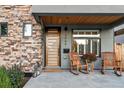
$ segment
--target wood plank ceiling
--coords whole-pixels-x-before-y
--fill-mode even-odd
[[[41,17],[45,25],[91,25],[104,24],[102,25],[107,24],[108,25],[117,21],[121,19],[122,18],[124,17],[122,16],[43,16]]]

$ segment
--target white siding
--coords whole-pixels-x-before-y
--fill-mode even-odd
[[[110,30],[105,30],[101,31],[101,52],[109,51],[113,51],[114,39],[114,34],[113,29],[108,29]]]

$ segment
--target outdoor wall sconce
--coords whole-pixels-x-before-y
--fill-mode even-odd
[[[67,29],[67,25],[64,29],[66,32],[68,28]]]
[[[27,37],[32,36],[32,24],[30,23],[24,23],[23,26],[23,36]]]

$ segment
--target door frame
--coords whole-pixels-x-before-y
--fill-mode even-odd
[[[60,36],[59,41],[59,65],[57,65],[61,67],[61,27],[45,27],[45,43],[44,56],[45,54],[44,59],[44,67],[48,66],[46,64],[46,36],[49,28],[50,29],[57,29],[59,33],[59,38]]]

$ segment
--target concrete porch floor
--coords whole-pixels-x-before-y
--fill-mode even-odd
[[[101,74],[99,70],[97,70],[89,74],[85,74],[81,73],[78,76],[74,75],[68,71],[58,72],[46,72],[40,73],[42,74],[35,78],[32,77],[27,83],[24,87],[25,88],[124,88],[124,74],[123,72],[123,76],[119,77],[116,76],[113,71],[109,70],[105,72],[107,73],[104,75]]]

